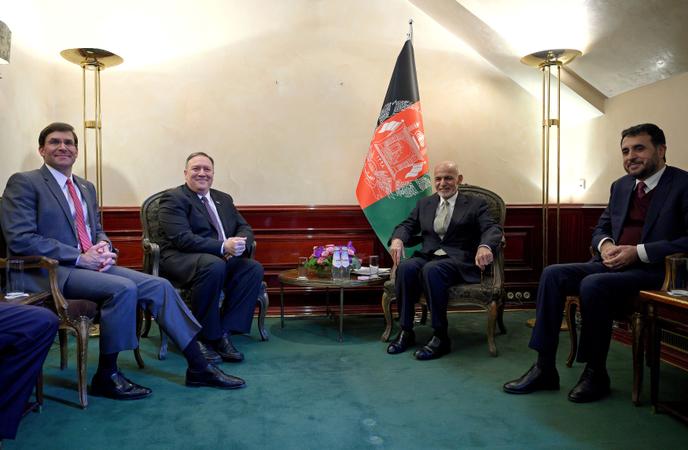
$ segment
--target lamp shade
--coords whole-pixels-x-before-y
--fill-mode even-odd
[[[11,38],[11,32],[8,26],[4,22],[0,21],[0,64],[8,64],[10,60]]]

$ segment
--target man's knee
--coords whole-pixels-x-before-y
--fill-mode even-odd
[[[397,271],[396,275],[397,279],[402,278],[409,277],[413,277],[417,276],[418,272],[419,272],[420,268],[414,261],[410,260],[402,260],[397,267]]]
[[[201,278],[206,279],[223,280],[226,272],[226,263],[224,259],[217,257],[213,257],[212,259],[210,258],[205,259],[198,267],[196,271],[195,278],[197,279]]]

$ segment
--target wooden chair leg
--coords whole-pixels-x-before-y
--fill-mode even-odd
[[[492,301],[488,307],[488,315],[487,336],[489,353],[494,357],[497,357],[498,353],[495,341],[495,330],[497,321],[498,311],[498,307],[496,301]]]
[[[143,322],[141,334],[142,337],[148,337],[152,324],[152,315],[150,311],[146,310],[145,310],[143,314]]]
[[[258,330],[262,341],[266,341],[269,340],[269,335],[265,327],[265,319],[266,315],[269,305],[269,298],[267,292],[267,286],[265,282],[262,282],[261,293],[258,299],[259,312],[258,317]]]
[[[566,322],[569,330],[570,340],[570,351],[567,359],[566,366],[570,368],[572,366],[577,354],[577,348],[578,344],[577,335],[577,330],[575,318],[577,309],[579,305],[579,301],[578,297],[567,297],[564,309]]]
[[[427,303],[423,302],[421,304],[421,316],[418,323],[421,325],[425,325],[427,323],[428,309]]]
[[[58,333],[60,350],[60,369],[63,370],[68,367],[68,338],[66,329],[59,329]]]
[[[77,365],[78,387],[80,405],[84,409],[88,406],[87,385],[88,387],[87,372],[87,365],[88,345],[89,329],[92,324],[92,320],[86,317],[80,317],[77,323],[75,323],[75,327],[77,343]]]
[[[507,332],[503,319],[505,304],[502,302],[499,303],[497,314],[497,325],[500,331],[501,332],[499,334],[503,335],[507,333]]]
[[[636,312],[632,316],[631,323],[633,342],[632,341],[633,365],[633,375],[632,398],[633,404],[637,406],[640,404],[640,394],[642,390],[644,367],[644,318],[642,313]]]
[[[389,340],[391,333],[393,325],[393,321],[391,309],[391,304],[392,298],[388,293],[384,292],[382,296],[381,303],[385,320],[386,326],[384,331],[381,337],[381,341],[386,342]]]
[[[142,333],[144,317],[145,313],[143,309],[139,307],[137,310],[137,322],[136,326],[137,334],[137,343],[141,344],[140,343]],[[140,350],[140,345],[134,349],[134,353],[135,359],[139,368],[141,369],[145,368],[145,364],[141,355]]]

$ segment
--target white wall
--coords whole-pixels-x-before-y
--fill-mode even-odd
[[[396,57],[403,44],[409,16],[414,18],[416,63],[431,165],[445,159],[457,159],[467,182],[483,185],[500,192],[508,203],[538,203],[540,196],[540,151],[539,102],[406,0],[289,0],[208,2],[208,7],[219,8],[216,20],[238,34],[224,40],[214,35],[216,46],[199,46],[197,52],[187,51],[177,59],[155,58],[159,47],[175,36],[156,39],[153,29],[146,38],[146,21],[137,16],[106,37],[139,40],[136,46],[120,53],[126,63],[103,72],[104,202],[107,206],[138,206],[150,193],[182,183],[183,160],[192,151],[206,151],[216,158],[216,187],[231,193],[239,204],[356,204],[354,191]],[[609,100],[606,116],[563,130],[565,201],[606,203],[609,182],[621,174],[617,135],[623,127],[640,122],[655,121],[667,131],[670,163],[687,166],[677,151],[688,136],[680,118],[686,115],[688,76],[684,75]],[[0,185],[14,172],[40,166],[36,141],[39,130],[51,121],[67,121],[81,129],[81,69],[57,57],[38,58],[21,28],[13,36],[12,65],[0,67],[0,125]],[[178,29],[190,39],[205,28],[217,33],[218,23]],[[569,188],[580,178],[588,178],[588,189],[581,193]],[[150,52],[149,62],[135,51]],[[97,46],[95,41],[74,46]]]

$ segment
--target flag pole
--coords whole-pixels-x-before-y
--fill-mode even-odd
[[[409,31],[407,34],[407,40],[410,40],[412,44],[413,42],[413,18],[409,19]]]

